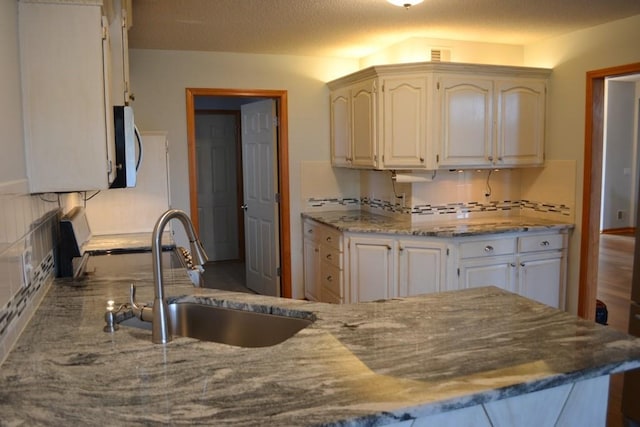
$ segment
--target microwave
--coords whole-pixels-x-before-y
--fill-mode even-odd
[[[113,106],[113,112],[114,122],[115,156],[116,177],[109,188],[120,188],[135,187],[136,183],[136,176],[142,160],[143,149],[142,148],[142,139],[134,121],[133,110],[131,106]]]

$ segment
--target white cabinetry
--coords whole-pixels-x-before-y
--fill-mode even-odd
[[[330,128],[331,126],[331,161],[333,166],[350,166],[352,160],[351,133],[351,115],[350,111],[351,105],[350,92],[350,88],[342,88],[331,93],[330,103],[331,107],[330,115],[331,119]]]
[[[349,262],[351,303],[393,298],[396,293],[394,288],[395,280],[395,241],[390,238],[349,237]]]
[[[446,243],[432,239],[411,238],[413,239],[398,239],[398,296],[402,297],[437,292],[446,290],[447,266],[447,259],[448,249]]]
[[[112,73],[112,91],[111,93],[113,105],[128,105],[133,99],[133,95],[131,91],[129,73],[128,40],[128,31],[131,25],[131,0],[112,0],[113,16],[109,17],[109,23],[111,43]]]
[[[461,240],[457,246],[458,254],[458,286],[460,289],[493,285],[527,297],[557,308],[563,309],[565,304],[566,260],[566,233],[533,233],[527,232],[526,234],[492,239],[479,239],[470,238]]]
[[[351,147],[352,156],[350,162],[351,166],[356,167],[360,167],[373,168],[377,167],[377,145],[376,122],[376,85],[377,83],[375,79],[370,79],[356,84],[350,88],[351,94]]]
[[[444,63],[416,63],[370,67],[328,83],[331,93],[331,127],[332,165],[339,166],[380,169],[488,168],[526,166],[537,166],[543,163],[546,86],[549,70],[533,68]]]
[[[543,234],[539,235],[518,237],[518,293],[522,295],[554,307],[564,308],[565,304],[566,260],[566,252],[567,238],[565,234]]]
[[[34,193],[106,189],[115,177],[114,162],[115,154],[110,79],[110,52],[108,26],[100,5],[88,4],[44,3],[21,1],[19,5],[19,23],[25,139],[30,191]]]
[[[311,220],[304,220],[303,225],[304,240],[303,244],[304,278],[305,297],[310,300],[337,303],[344,303],[344,274],[343,269],[344,263],[342,235],[339,231],[335,230]]]
[[[544,164],[544,136],[546,84],[544,79],[509,79],[487,76],[483,78],[446,74],[437,76],[439,122],[436,128],[439,132],[440,151],[438,166],[449,168],[534,166]]]

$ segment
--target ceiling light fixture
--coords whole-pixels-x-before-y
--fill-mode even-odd
[[[403,7],[406,9],[408,9],[412,6],[422,3],[423,0],[386,0],[390,3],[396,6]]]

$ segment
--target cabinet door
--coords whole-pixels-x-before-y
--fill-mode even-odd
[[[377,145],[376,122],[376,80],[372,79],[355,85],[351,88],[351,123],[352,127],[351,131],[352,145],[352,166],[374,168],[377,164]]]
[[[398,295],[403,297],[438,292],[446,289],[446,270],[447,266],[446,259],[446,244],[442,244],[437,242],[424,242],[409,240],[400,240],[398,243],[398,270],[399,272]]]
[[[123,0],[113,0],[114,17],[110,23],[111,48],[112,66],[112,91],[111,93],[113,105],[128,105],[131,100],[131,94],[129,74],[128,39],[128,21],[127,10]]]
[[[424,168],[425,164],[427,117],[427,80],[425,75],[411,78],[407,76],[392,78],[384,78],[382,85],[381,98],[381,107],[382,125],[379,129],[381,136],[382,155],[381,168]]]
[[[395,241],[391,239],[351,237],[349,245],[349,266],[351,297],[351,303],[392,298],[394,295],[394,279],[395,275],[394,248]]]
[[[519,294],[556,308],[561,308],[561,298],[563,271],[562,263],[563,257],[562,251],[551,251],[534,254],[519,256]]]
[[[115,151],[112,130],[114,126],[110,99],[109,70],[110,49],[107,22],[103,21],[100,5],[19,2],[19,20],[25,142],[30,188],[31,192],[59,192],[106,189],[116,176],[113,166]]]
[[[496,130],[497,156],[496,161],[498,165],[510,166],[539,165],[543,164],[544,158],[545,97],[546,93],[546,84],[542,82],[512,79],[496,81],[497,111]]]
[[[440,144],[439,167],[483,167],[491,166],[493,161],[493,80],[445,76],[440,76],[437,81],[439,125],[438,137]]]
[[[320,298],[320,255],[319,244],[311,238],[304,238],[303,245],[304,288],[305,296],[308,300],[318,301]]]
[[[351,133],[350,110],[350,92],[349,87],[332,92],[330,97],[331,133],[331,161],[333,166],[350,166],[351,162]]]
[[[470,259],[462,260],[459,267],[460,285],[462,289],[486,286],[492,285],[512,292],[516,292],[516,267],[513,256],[499,256],[480,259]]]

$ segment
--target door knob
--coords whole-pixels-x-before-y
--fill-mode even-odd
[[[248,205],[247,204],[243,204],[239,207],[244,211],[247,211],[248,207]]]

